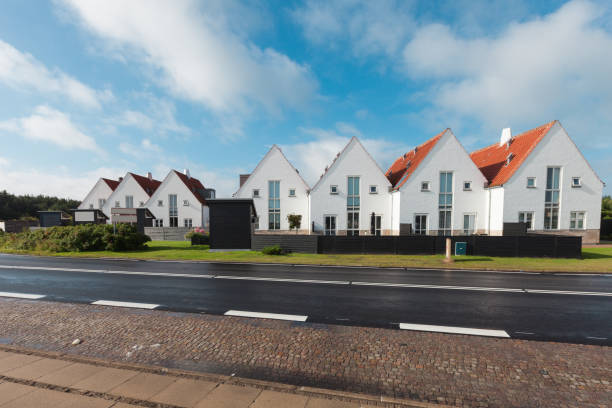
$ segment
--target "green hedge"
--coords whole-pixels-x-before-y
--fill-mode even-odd
[[[111,251],[118,251],[135,250],[143,248],[145,243],[151,241],[149,237],[136,231],[134,226],[127,224],[117,224],[115,233],[112,225],[99,225],[88,224],[75,226],[55,227],[13,234],[0,234],[0,248],[12,250],[37,250],[55,252],[73,252],[106,250]]]

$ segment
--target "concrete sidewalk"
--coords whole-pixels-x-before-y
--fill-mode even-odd
[[[228,376],[209,375],[149,366],[119,364],[100,360],[4,347],[5,352],[0,350],[0,408],[110,408],[145,407],[174,408],[178,407],[213,408],[353,408],[368,406],[406,407],[432,407],[432,404],[357,394],[244,379]]]

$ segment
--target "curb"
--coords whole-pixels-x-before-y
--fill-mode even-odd
[[[96,358],[73,355],[61,352],[47,351],[28,349],[24,347],[0,344],[0,351],[50,358],[105,367],[125,369],[153,374],[167,375],[179,378],[185,378],[215,382],[222,384],[226,384],[242,386],[319,398],[344,401],[376,406],[410,408],[453,408],[453,406],[398,398],[381,395],[372,395],[304,386],[292,385],[232,376],[175,369],[132,363],[126,363]],[[60,387],[66,392],[70,392],[70,388]],[[136,401],[131,402],[148,403],[148,401]],[[38,384],[34,380],[33,384]]]

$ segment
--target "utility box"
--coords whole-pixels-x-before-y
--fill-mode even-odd
[[[253,200],[251,199],[208,199],[207,203],[209,207],[210,215],[210,249],[230,249],[251,250],[251,239],[254,229],[254,221],[257,216]]]
[[[467,255],[467,242],[455,242],[455,255]]]

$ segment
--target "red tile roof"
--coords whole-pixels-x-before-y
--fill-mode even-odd
[[[183,173],[176,170],[173,170],[176,174],[183,182],[188,188],[195,196],[201,204],[206,204],[205,193],[205,189],[202,183],[197,179],[192,177],[188,177]]]
[[[119,181],[105,178],[102,178],[102,179],[111,189],[113,191],[116,189],[119,184]]]
[[[397,189],[401,187],[425,158],[440,139],[441,137],[448,129],[445,130],[409,152],[406,153],[397,159],[386,172],[387,177],[395,189]]]
[[[150,197],[161,184],[161,181],[138,175],[133,173],[129,173]]]
[[[501,146],[497,143],[471,153],[470,157],[481,171],[488,181],[490,187],[496,186],[500,186],[507,182],[546,134],[557,121],[553,121],[544,125],[527,131],[512,138],[509,146],[505,144]],[[505,163],[510,154],[513,155],[509,163]]]

